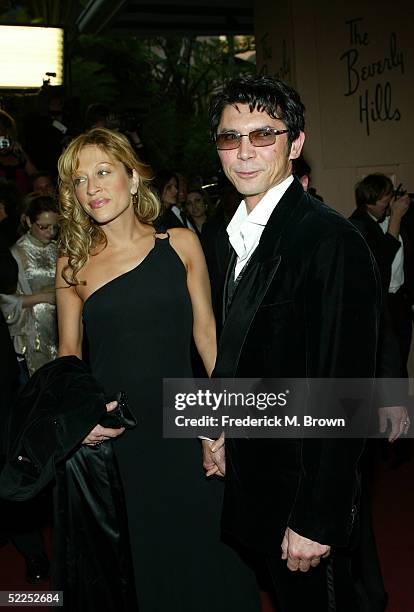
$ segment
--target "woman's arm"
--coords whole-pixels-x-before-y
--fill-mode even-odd
[[[199,241],[196,235],[188,230],[177,229],[169,231],[172,245],[180,256],[187,269],[187,284],[192,304],[193,316],[193,335],[196,346],[208,375],[210,377],[215,365],[217,351],[215,319],[212,308],[210,283],[204,255]]]
[[[62,273],[63,268],[67,265],[67,258],[60,257],[57,262],[56,275],[56,297],[59,337],[59,343],[58,356],[74,355],[82,359],[82,340],[83,336],[82,309],[83,303],[76,291],[75,286],[69,286],[63,278]]]
[[[56,273],[56,297],[58,318],[59,342],[58,357],[74,355],[82,359],[82,343],[83,333],[82,312],[83,302],[76,291],[75,286],[69,286],[64,280],[61,273],[63,269],[67,264],[67,258],[58,258]],[[125,428],[116,429],[106,428],[98,424],[89,433],[84,439],[82,443],[90,446],[94,446],[110,438],[115,438],[124,432]],[[118,403],[114,401],[106,404],[108,413],[117,407]]]

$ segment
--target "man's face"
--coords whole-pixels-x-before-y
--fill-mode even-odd
[[[386,215],[389,209],[390,203],[393,197],[393,192],[391,191],[381,196],[378,200],[377,200],[375,204],[371,204],[367,205],[367,209],[376,219],[380,219]]]
[[[292,143],[291,147],[288,146],[287,134],[278,135],[274,144],[263,147],[256,147],[251,144],[249,138],[241,138],[240,146],[236,149],[218,151],[223,168],[226,175],[236,188],[245,198],[248,207],[251,211],[270,188],[280,183],[291,174],[291,159],[299,157],[304,141],[304,134],[301,132],[298,138]],[[218,133],[231,132],[246,134],[254,130],[268,127],[282,130],[287,128],[282,120],[272,118],[264,111],[254,110],[250,112],[249,106],[244,104],[238,104],[234,106],[229,105],[224,108],[218,128]]]

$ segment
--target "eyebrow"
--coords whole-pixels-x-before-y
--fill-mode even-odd
[[[249,130],[249,132],[261,130],[266,129],[280,129],[276,127],[268,124],[254,128]],[[240,131],[235,128],[223,128],[217,133],[224,133],[231,132],[240,133]]]
[[[114,163],[109,161],[101,161],[99,162],[98,162],[94,165],[97,166],[103,164],[110,165],[114,166]],[[79,173],[82,174],[83,172],[81,168],[77,168],[74,173],[74,176]]]

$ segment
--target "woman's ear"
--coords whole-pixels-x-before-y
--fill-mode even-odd
[[[132,179],[131,190],[131,194],[133,194],[137,193],[139,184],[139,176],[136,170],[134,168],[132,171]]]

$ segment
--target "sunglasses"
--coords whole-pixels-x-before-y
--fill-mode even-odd
[[[242,137],[248,137],[251,144],[256,147],[263,147],[275,144],[277,136],[288,132],[288,129],[281,130],[270,128],[264,128],[258,129],[252,131],[247,134],[242,134],[235,132],[225,132],[218,134],[215,139],[217,150],[228,150],[237,149],[240,145]]]

